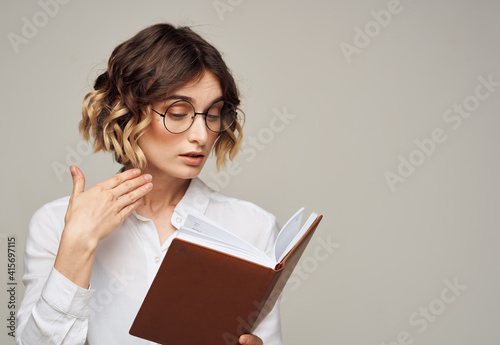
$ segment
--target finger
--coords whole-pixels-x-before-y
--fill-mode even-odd
[[[104,181],[99,184],[100,185],[105,189],[112,189],[119,185],[123,183],[123,182],[136,177],[140,175],[141,172],[140,169],[128,169],[130,170],[125,170],[124,172],[117,174],[110,178]]]
[[[77,195],[83,192],[85,187],[85,179],[84,175],[80,169],[78,167],[74,165],[70,167],[70,171],[72,176],[73,182],[73,190],[72,195]]]
[[[132,191],[119,197],[117,201],[116,207],[120,210],[121,210],[129,205],[134,203],[152,190],[153,186],[154,185],[150,182],[147,183]]]
[[[124,219],[132,213],[140,204],[142,200],[142,198],[139,198],[134,202],[124,207],[119,213],[119,217],[122,219]]]
[[[240,336],[239,340],[240,344],[249,345],[263,345],[263,341],[258,337],[254,335],[250,334],[245,334],[241,336]]]
[[[152,180],[152,176],[148,174],[145,174],[124,182],[112,189],[112,192],[117,198],[123,196],[123,195],[133,191],[146,184]]]

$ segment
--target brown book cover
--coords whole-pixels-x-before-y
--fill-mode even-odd
[[[154,280],[130,329],[129,334],[165,345],[228,345],[237,344],[240,335],[250,332],[272,309],[323,216],[319,215],[296,245],[274,269],[209,248],[176,238],[172,242]]]

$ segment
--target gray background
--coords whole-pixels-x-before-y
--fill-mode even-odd
[[[28,222],[34,211],[46,202],[70,193],[72,183],[67,167],[76,162],[87,176],[87,187],[107,178],[119,169],[108,154],[89,154],[77,131],[81,102],[115,46],[146,26],[163,21],[191,26],[222,51],[241,88],[246,119],[246,149],[231,168],[217,174],[213,160],[207,164],[201,178],[224,193],[254,202],[275,214],[282,223],[301,206],[326,216],[286,289],[282,309],[285,344],[500,344],[498,304],[500,281],[498,266],[500,166],[498,160],[500,91],[498,86],[480,87],[480,78],[500,81],[499,61],[500,3],[496,1],[432,1],[428,0],[374,1],[266,1],[214,0],[198,1],[70,1],[66,3],[1,0],[1,51],[2,157],[1,180],[0,320],[8,319],[6,236],[17,236],[17,304],[22,297],[22,249]],[[465,104],[471,110],[466,118],[452,112],[454,104]],[[7,328],[0,327],[0,343],[13,344]],[[392,185],[386,180],[389,173],[400,178]],[[349,45],[357,51],[349,55],[341,50]],[[427,155],[417,144],[427,143]],[[25,29],[37,22],[36,32]],[[215,6],[225,5],[224,12],[217,12]],[[11,43],[14,34],[23,43]],[[283,122],[277,114],[290,114]]]

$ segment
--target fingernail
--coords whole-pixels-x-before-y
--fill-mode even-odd
[[[139,170],[141,169],[133,169],[133,174],[137,176],[138,175],[139,175],[141,171]]]
[[[144,179],[149,182],[150,181],[152,180],[152,175],[146,174],[145,176],[144,174]]]
[[[147,190],[151,190],[153,186],[152,183],[149,183],[145,185],[145,187]]]
[[[70,172],[73,177],[74,175],[75,177],[76,173],[74,166],[71,166],[70,168]]]

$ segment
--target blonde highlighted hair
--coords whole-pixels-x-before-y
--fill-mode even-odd
[[[96,79],[93,91],[88,93],[84,98],[82,106],[82,119],[79,125],[80,132],[85,140],[93,139],[94,151],[111,151],[118,163],[144,169],[147,165],[147,159],[138,144],[138,139],[147,129],[153,118],[152,104],[162,101],[180,87],[201,78],[204,72],[209,71],[218,79],[224,99],[237,107],[240,103],[239,92],[229,69],[216,49],[188,27],[176,28],[169,24],[156,24],[141,31],[115,48],[109,60],[107,70]],[[242,126],[241,119],[237,118],[229,129],[219,134],[213,148],[217,161],[217,169],[224,165],[228,157],[232,160],[239,150],[242,140]]]

